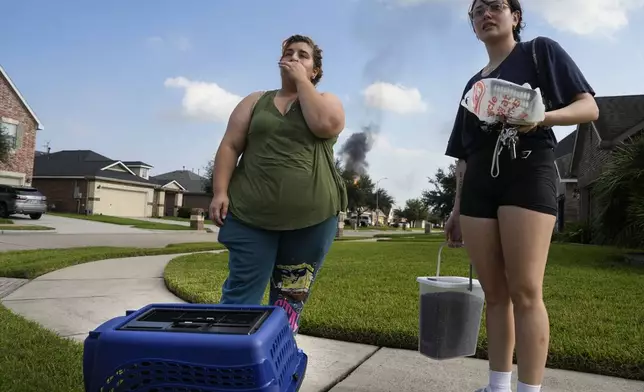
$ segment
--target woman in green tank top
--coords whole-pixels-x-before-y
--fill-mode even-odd
[[[282,82],[281,89],[253,93],[243,99],[231,114],[227,129],[215,157],[213,183],[214,195],[210,208],[211,217],[220,228],[219,241],[229,249],[229,274],[223,286],[221,304],[260,304],[266,288],[270,282],[270,304],[283,307],[287,313],[293,332],[297,333],[300,313],[309,296],[312,284],[333,241],[337,228],[338,213],[346,209],[347,200],[345,184],[334,166],[333,147],[345,124],[344,109],[339,99],[331,93],[319,93],[315,87],[322,77],[322,51],[309,37],[295,35],[284,41],[279,65]]]

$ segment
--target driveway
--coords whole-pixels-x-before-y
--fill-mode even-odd
[[[15,224],[22,225],[40,225],[54,228],[58,234],[129,234],[151,233],[148,230],[138,229],[127,226],[98,222],[63,217],[45,214],[38,220],[33,220],[21,215],[12,216],[11,218]]]

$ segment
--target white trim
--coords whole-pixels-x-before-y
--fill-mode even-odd
[[[0,122],[13,125],[20,125],[20,122],[12,118],[2,117],[1,119],[0,117]]]
[[[558,178],[560,183],[576,183],[577,181],[577,179],[573,178],[565,178],[565,179],[561,177],[557,162],[555,159],[555,166]]]
[[[143,190],[125,189],[108,185],[106,186],[103,185],[103,181],[98,181],[96,182],[95,183],[95,189],[103,189],[119,191],[126,192],[137,193],[141,193],[147,196],[148,192],[147,190]]]
[[[93,176],[92,180],[97,181],[114,182],[119,183],[134,184],[134,185],[148,188],[152,188],[156,189],[159,185],[149,183],[145,183],[134,181],[117,179],[113,178],[97,176]]]
[[[554,162],[557,174],[557,176],[560,181],[562,180],[558,166],[556,159],[555,162]]]
[[[123,167],[129,173],[138,177],[135,173],[124,164],[120,161],[117,161],[99,170],[106,170],[112,167],[119,165]]]
[[[563,183],[577,183],[578,181],[578,179],[572,178],[569,178],[565,179],[560,179],[560,182]]]
[[[8,81],[9,85],[21,101],[26,108],[29,113],[37,123],[37,130],[44,130],[44,127],[33,110],[31,108],[25,99],[17,88],[12,81],[1,65],[0,66],[0,74]]]
[[[181,190],[186,191],[186,187],[185,189],[180,183],[175,180],[173,180],[161,186],[161,188],[164,188],[169,185],[173,183],[177,185]]]
[[[0,177],[18,178],[19,179],[25,180],[26,176],[26,174],[25,173],[9,171],[0,171]]]
[[[148,165],[132,164],[127,166],[137,168],[143,168],[152,169],[155,167]]]
[[[592,121],[591,120],[590,125],[595,132],[597,136],[598,140],[597,147],[599,147],[602,142],[603,141],[601,136],[595,125],[594,121]]]

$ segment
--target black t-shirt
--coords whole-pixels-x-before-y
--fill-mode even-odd
[[[539,68],[538,74],[533,60],[532,41],[518,43],[501,65],[485,78],[502,79],[520,85],[528,82],[533,89],[539,87],[550,104],[548,111],[556,110],[569,105],[575,96],[582,93],[596,94],[576,64],[563,48],[554,40],[540,36],[536,41],[535,51]],[[493,150],[502,124],[487,124],[479,120],[475,115],[459,104],[459,107],[450,139],[447,146],[446,155],[465,160],[476,151],[485,150]],[[551,127],[540,127],[534,131],[520,135],[517,147],[523,149],[555,148],[557,140]],[[461,100],[474,84],[483,78],[480,71],[467,82]]]

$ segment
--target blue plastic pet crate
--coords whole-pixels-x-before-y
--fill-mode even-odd
[[[235,391],[256,392],[297,392],[302,384],[308,361],[306,354],[298,348],[288,323],[286,313],[281,307],[184,304],[151,304],[137,311],[128,311],[125,316],[118,317],[106,322],[90,333],[85,340],[83,366],[86,392],[223,392]]]

